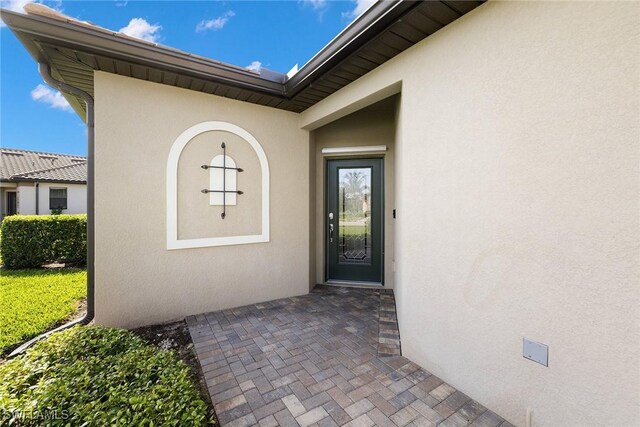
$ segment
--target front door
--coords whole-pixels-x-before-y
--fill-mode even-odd
[[[6,192],[7,198],[7,215],[15,215],[17,212],[17,194],[14,190],[10,192]]]
[[[382,283],[383,247],[383,170],[383,159],[343,159],[327,161],[326,243],[327,251],[327,280]]]

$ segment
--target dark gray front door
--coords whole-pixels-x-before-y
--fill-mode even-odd
[[[7,197],[7,215],[15,215],[17,212],[17,193],[15,192],[8,192],[6,193]]]
[[[383,219],[383,159],[347,159],[345,160],[328,160],[327,165],[327,204],[326,220],[327,274],[327,280],[370,282],[382,283],[383,247],[382,229]]]

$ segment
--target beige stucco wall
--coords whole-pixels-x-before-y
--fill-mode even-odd
[[[196,136],[182,151],[178,165],[178,239],[190,239],[244,235],[255,235],[261,233],[261,168],[257,155],[248,143],[238,136],[222,131],[212,131]],[[244,170],[240,173],[236,173],[237,189],[243,191],[243,195],[236,196],[236,205],[225,206],[225,220],[219,220],[222,212],[222,206],[210,205],[209,200],[210,196],[201,193],[201,189],[210,189],[210,171],[201,170],[201,164],[209,164],[212,159],[223,152],[221,144],[225,142],[227,155],[236,162],[236,166]]]
[[[640,213],[639,209],[640,143],[640,57],[639,40],[640,2],[489,2],[301,114],[300,126],[313,129],[375,94],[402,86],[396,145],[396,290],[403,354],[515,423],[525,426],[527,409],[531,409],[533,426],[636,426],[640,417]],[[549,344],[549,368],[538,365],[521,357],[523,336]]]
[[[97,72],[95,76],[96,106],[95,178],[96,274],[96,321],[101,324],[130,327],[169,320],[192,314],[307,293],[309,284],[309,204],[306,195],[309,189],[309,155],[308,132],[298,129],[297,114],[105,73]],[[226,121],[244,128],[258,140],[266,153],[270,169],[270,243],[174,250],[166,250],[166,166],[170,148],[180,133],[195,124],[210,120]],[[207,185],[207,173],[198,167],[211,160],[211,153],[219,153],[221,136],[215,131],[209,135],[212,148],[198,157],[198,145],[207,134],[198,137],[193,150],[185,148],[185,159],[195,156],[195,170],[205,180],[194,182],[196,197],[202,196],[203,212],[190,205],[198,201],[179,199],[178,215],[189,215],[196,221],[220,222],[220,208],[208,206],[208,197],[200,194],[200,185]],[[251,191],[256,188],[252,180],[255,164],[228,133],[236,154],[246,160],[247,176],[238,179]],[[203,227],[203,236],[228,235],[228,231]],[[198,230],[183,223],[178,230],[191,239]],[[240,226],[239,232],[257,233],[255,225]],[[187,164],[183,178],[188,181],[190,170]],[[240,214],[240,204],[229,215]],[[178,189],[191,191],[180,186],[180,165]],[[246,209],[256,205],[247,201]]]
[[[385,248],[384,261],[384,287],[393,289],[394,280],[394,222],[393,218],[394,200],[394,158],[395,136],[395,112],[399,97],[392,97],[317,129],[313,133],[315,164],[315,178],[314,203],[312,209],[315,213],[315,283],[323,283],[325,279],[325,256],[326,252],[325,229],[326,225],[325,210],[326,195],[325,191],[326,159],[354,157],[384,157],[384,244]],[[383,153],[338,155],[322,153],[322,148],[372,146],[387,145],[387,151]]]

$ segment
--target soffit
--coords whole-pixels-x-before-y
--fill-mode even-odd
[[[36,60],[49,63],[54,77],[93,95],[93,71],[97,70],[295,112],[301,112],[367,73],[480,5],[481,1],[381,1],[375,4],[335,38],[289,79],[283,74],[267,70],[259,73],[178,50],[131,38],[111,31],[74,21],[64,21],[43,16],[19,14],[3,10],[2,18]],[[65,94],[75,110],[84,118],[84,103],[73,95]]]

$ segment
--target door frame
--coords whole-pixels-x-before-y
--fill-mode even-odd
[[[18,203],[17,190],[5,190],[6,206],[6,216],[18,214]],[[9,193],[13,193],[15,200],[14,206],[15,208],[15,212],[13,213],[9,213],[9,205],[10,207],[9,198]]]
[[[323,184],[323,202],[322,213],[323,219],[322,223],[323,229],[323,241],[324,255],[323,260],[324,264],[323,279],[325,284],[337,284],[380,287],[385,287],[385,200],[385,187],[386,183],[385,176],[385,155],[365,155],[325,156],[323,160],[323,171],[324,175]],[[357,281],[343,280],[329,280],[329,252],[330,248],[328,243],[329,237],[328,224],[329,194],[328,187],[329,183],[328,162],[335,160],[375,160],[381,160],[380,170],[381,180],[380,221],[381,243],[380,282]]]

